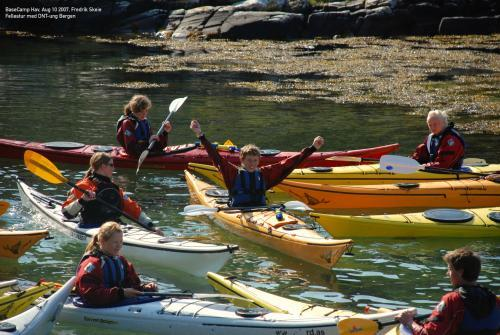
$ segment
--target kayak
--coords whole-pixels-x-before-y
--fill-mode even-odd
[[[18,283],[18,281],[16,280],[11,280],[7,281],[4,281],[0,282],[0,297],[5,293],[13,290],[17,287]]]
[[[48,236],[48,230],[43,230],[21,231],[6,230],[0,229],[0,257],[16,259],[23,255],[29,248],[35,244],[40,240]]]
[[[186,170],[185,175],[188,187],[193,198],[197,199],[201,204],[209,207],[222,209],[214,214],[216,223],[238,235],[254,242],[274,249],[280,252],[320,266],[329,269],[334,266],[346,250],[350,248],[353,242],[349,239],[339,240],[323,237],[300,219],[287,213],[282,213],[282,218],[278,219],[275,211],[265,208],[254,210],[224,210],[227,206],[224,199],[218,197],[215,187],[198,179]]]
[[[305,203],[314,209],[387,209],[447,207],[452,208],[468,208],[494,206],[500,206],[500,183],[484,180],[465,179],[467,180],[441,181],[411,184],[407,183],[388,185],[387,184],[373,185],[342,186],[313,184],[288,181],[283,181],[279,187],[295,198]]]
[[[61,310],[64,303],[67,299],[74,285],[75,277],[73,277],[61,288],[55,293],[36,306],[16,316],[0,322],[0,335],[48,335],[51,331]]]
[[[41,283],[23,290],[16,286],[11,286],[7,292],[3,292],[0,298],[0,320],[12,317],[19,314],[28,308],[36,299],[49,293],[60,287],[60,285],[52,282],[43,282]]]
[[[122,228],[124,232],[122,253],[128,258],[188,273],[197,276],[204,276],[207,271],[217,271],[227,262],[238,246],[234,245],[221,245],[207,244],[183,240],[176,240],[160,236],[144,229],[129,225],[123,225]],[[60,202],[34,190],[18,178],[17,182],[23,205],[34,209],[40,213],[57,229],[83,243],[88,243],[94,235],[98,232],[98,228],[78,228],[78,220],[67,220],[62,213]]]
[[[256,289],[230,277],[228,278],[215,273],[209,272],[207,276],[209,283],[218,291],[225,294],[234,295],[247,300],[234,300],[233,303],[247,307],[258,307],[265,308],[273,312],[284,313],[300,316],[309,317],[350,318],[360,318],[385,322],[393,321],[396,316],[406,309],[394,310],[389,310],[384,308],[376,309],[375,313],[358,313],[347,310],[343,310],[321,306],[316,304],[310,304],[286,298]]]
[[[187,298],[182,299],[174,298],[168,298],[163,300],[115,307],[101,308],[80,307],[77,298],[69,298],[60,315],[59,322],[95,327],[112,329],[118,332],[122,331],[163,335],[167,334],[184,335],[200,334],[223,335],[263,335],[292,334],[296,335],[325,334],[338,334],[337,329],[338,318],[307,317],[281,313],[276,313],[262,309],[242,309],[231,304]]]
[[[22,158],[26,150],[31,150],[41,154],[54,162],[59,162],[77,164],[88,166],[90,158],[95,152],[101,151],[108,152],[112,157],[116,167],[137,169],[138,158],[127,154],[121,147],[96,145],[89,145],[73,142],[51,142],[45,143],[0,139],[0,157],[17,159]],[[213,164],[205,150],[196,144],[185,144],[166,147],[164,155],[148,157],[142,164],[142,168],[174,170],[185,170],[189,161],[204,164]],[[382,146],[356,150],[323,152],[317,152],[308,157],[300,166],[304,167],[317,166],[338,166],[352,164],[351,162],[326,161],[325,159],[334,156],[351,156],[372,158],[376,159],[393,152],[399,148],[399,143]],[[262,150],[260,164],[265,165],[275,163],[297,154],[297,152],[282,152],[272,149]],[[220,150],[221,155],[233,163],[239,164],[239,152],[230,150]]]
[[[468,238],[487,237],[500,237],[500,206],[491,208],[485,208],[461,210],[453,210],[445,209],[414,213],[386,215],[347,216],[317,213],[309,213],[315,220],[329,232],[335,236],[364,237],[460,237]]]

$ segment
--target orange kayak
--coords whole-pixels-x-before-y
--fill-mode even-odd
[[[9,258],[16,259],[23,255],[27,250],[41,239],[49,235],[47,230],[21,231],[0,230],[0,257],[4,257]]]
[[[285,180],[280,184],[280,188],[295,198],[315,209],[361,209],[396,208],[435,208],[439,207],[456,208],[466,208],[500,206],[500,184],[491,181],[467,179],[463,180],[431,182],[410,184],[406,183],[388,185],[384,184],[378,185],[343,186],[313,184],[289,181]]]

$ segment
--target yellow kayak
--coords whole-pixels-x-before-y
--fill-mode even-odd
[[[218,291],[224,294],[228,294],[238,296],[247,300],[235,299],[231,300],[236,305],[247,308],[260,307],[278,313],[283,313],[308,317],[325,317],[342,319],[349,318],[360,318],[382,322],[388,322],[393,321],[395,316],[404,310],[391,310],[383,308],[378,309],[370,308],[370,313],[358,313],[353,311],[337,309],[298,301],[286,298],[266,292],[257,289],[246,285],[240,281],[222,276],[216,273],[208,272],[207,277],[210,284]]]
[[[23,255],[29,248],[40,240],[48,235],[48,230],[20,231],[0,230],[0,257],[3,257],[16,259]]]
[[[338,237],[346,236],[353,237],[459,237],[467,238],[480,237],[500,237],[500,206],[491,208],[484,208],[463,210],[439,209],[416,213],[385,215],[350,216],[316,213],[309,214],[333,236]]]
[[[216,223],[238,235],[254,242],[279,251],[283,253],[320,266],[329,269],[334,266],[346,250],[352,246],[352,240],[348,239],[339,240],[323,237],[299,219],[286,213],[282,213],[282,219],[278,219],[274,211],[269,209],[262,209],[253,211],[227,210],[227,205],[211,192],[215,187],[198,179],[189,172],[185,170],[185,176],[191,195],[203,205],[209,207],[222,209],[214,214]]]
[[[53,292],[61,286],[60,284],[52,282],[43,282],[35,286],[23,290],[13,287],[10,292],[4,292],[0,298],[0,320],[7,319],[19,314],[27,309],[35,300],[44,295]]]

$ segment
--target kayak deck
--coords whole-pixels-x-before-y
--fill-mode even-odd
[[[0,230],[0,257],[16,259],[23,255],[29,248],[35,244],[40,240],[48,236],[49,232],[46,230],[20,231]]]

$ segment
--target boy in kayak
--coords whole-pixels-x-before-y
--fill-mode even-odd
[[[413,320],[414,312],[405,311],[398,316],[400,322],[416,335],[431,335],[486,334],[496,335],[500,328],[500,299],[486,288],[480,286],[476,283],[481,267],[481,260],[477,254],[466,248],[462,248],[447,253],[443,258],[448,266],[447,274],[453,287],[453,291],[444,295],[426,322],[422,325]]]
[[[100,228],[98,232],[89,243],[86,248],[85,253],[78,267],[75,285],[78,294],[82,299],[84,303],[93,306],[108,306],[122,302],[124,299],[137,297],[141,295],[142,291],[157,291],[157,287],[155,283],[142,284],[132,264],[124,257],[119,254],[123,244],[123,232],[119,224],[115,222],[106,222]]]
[[[81,215],[81,221],[79,226],[85,228],[98,227],[105,222],[111,220],[120,222],[120,218],[121,214],[101,204],[95,200],[96,196],[115,206],[140,222],[142,226],[163,236],[162,230],[154,227],[151,219],[142,211],[140,206],[134,201],[126,196],[121,188],[112,182],[112,176],[114,169],[112,157],[108,153],[98,152],[93,155],[90,160],[90,167],[84,178],[76,183],[80,188],[88,191],[88,195],[72,188],[67,199],[62,206],[62,211],[65,217],[71,219]]]
[[[427,119],[427,123],[430,133],[425,139],[423,144],[419,145],[411,157],[416,160],[421,164],[431,167],[453,169],[460,169],[462,164],[465,153],[465,143],[462,137],[454,128],[453,123],[448,124],[448,117],[445,111],[433,110],[428,113]]]
[[[166,122],[163,126],[164,131],[160,136],[154,135],[151,130],[151,126],[147,117],[152,104],[149,98],[144,95],[134,95],[124,108],[124,114],[119,119],[116,126],[117,132],[116,139],[129,155],[139,157],[142,152],[146,149],[151,141],[156,140],[150,155],[159,155],[163,153],[163,149],[167,146],[168,138],[168,133],[172,131],[172,126],[170,122]]]
[[[200,124],[197,120],[192,120],[190,127],[204,146],[211,159],[222,175],[226,186],[229,191],[229,206],[234,207],[265,206],[266,204],[265,191],[279,184],[284,179],[305,159],[317,150],[319,150],[324,143],[324,139],[318,135],[314,140],[311,146],[303,149],[300,153],[274,164],[259,167],[260,155],[259,148],[252,144],[247,145],[241,148],[240,153],[241,166],[237,166],[224,159],[206,138],[202,132]]]

